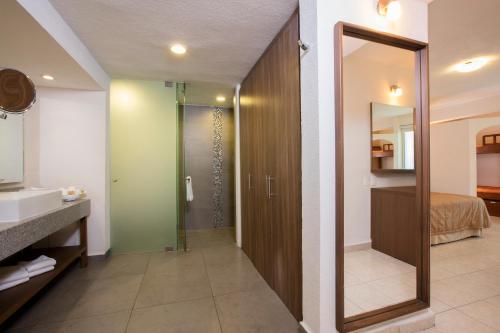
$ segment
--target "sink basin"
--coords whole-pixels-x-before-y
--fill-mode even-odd
[[[0,192],[0,223],[9,222],[17,222],[28,218],[46,213],[62,206],[62,194],[60,190],[34,190],[32,191],[6,192]]]

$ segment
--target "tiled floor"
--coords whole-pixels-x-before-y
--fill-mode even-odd
[[[500,332],[500,218],[492,217],[492,226],[484,231],[483,238],[473,238],[431,247],[431,307],[436,314],[436,326],[425,333],[466,333]],[[346,253],[345,261],[346,314],[351,315],[395,303],[395,300],[409,299],[415,292],[415,275],[413,267],[373,250]]]
[[[166,332],[184,333],[239,332],[288,333],[297,331],[298,324],[280,300],[259,275],[243,252],[234,245],[232,229],[190,232],[189,236],[191,251],[187,253],[168,253],[164,252],[113,256],[102,262],[91,262],[86,270],[75,267],[37,301],[19,315],[9,328],[9,332],[90,332],[94,333],[137,332],[143,333]]]
[[[425,333],[457,333],[468,332],[472,333],[493,332],[500,332],[500,218],[492,216],[492,226],[484,231],[483,238],[472,238],[443,245],[433,246],[431,250],[431,306],[436,314],[436,327]]]
[[[297,323],[280,300],[261,278],[243,252],[234,245],[231,229],[190,232],[191,251],[187,253],[168,253],[164,252],[113,256],[104,261],[92,262],[86,270],[74,267],[37,301],[19,315],[8,329],[12,332],[94,332],[98,333],[129,332],[174,332],[178,333],[215,332],[243,332],[288,333],[297,331]],[[431,252],[431,305],[436,314],[436,326],[425,333],[500,332],[500,218],[493,218],[493,226],[484,232],[484,236],[432,247]],[[409,283],[413,268],[378,253],[367,251],[362,254],[347,254],[345,258],[358,256],[364,265],[350,264],[346,261],[346,290],[354,312],[359,308],[368,309],[380,305],[362,292],[352,293],[350,288],[357,285],[382,294],[392,301],[413,291]],[[380,269],[381,264],[386,264],[386,268]],[[371,259],[375,264],[366,264]]]
[[[416,268],[404,262],[372,249],[345,253],[345,314],[347,317],[351,316],[408,300],[415,299],[416,295]]]

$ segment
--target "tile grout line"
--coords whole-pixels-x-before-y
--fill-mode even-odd
[[[141,281],[138,288],[137,293],[134,299],[134,301],[130,310],[129,316],[125,327],[125,331],[123,332],[127,332],[129,326],[133,311],[134,311],[135,305],[140,292],[141,288],[143,284],[145,275],[149,268],[151,260],[151,254],[149,254],[148,259],[148,261],[144,272],[142,276]]]
[[[203,261],[209,284],[211,290],[212,298],[212,299],[216,313],[221,333],[223,333],[223,330],[220,318],[219,312],[215,298],[214,292],[212,286],[212,284],[209,273],[208,272],[208,267],[206,262],[205,253],[202,249],[201,253],[202,252]]]

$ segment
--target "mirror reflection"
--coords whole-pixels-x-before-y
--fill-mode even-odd
[[[415,89],[415,52],[351,37],[343,36],[343,43],[344,161],[344,316],[349,318],[417,298],[416,273],[416,217],[415,174],[409,170],[414,170],[414,108],[416,104]]]
[[[414,170],[414,108],[377,103],[371,103],[372,137],[372,171],[389,170]]]

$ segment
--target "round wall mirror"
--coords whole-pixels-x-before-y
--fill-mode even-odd
[[[36,97],[36,92],[35,87],[31,79],[22,72],[12,69],[0,69],[0,110],[6,113],[15,114],[23,113],[27,110],[34,104]]]

